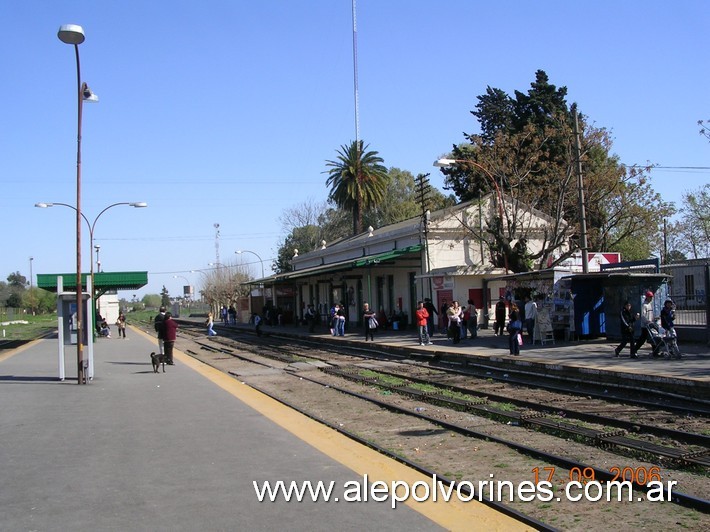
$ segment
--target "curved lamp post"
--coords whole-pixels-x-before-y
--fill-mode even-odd
[[[442,158],[434,162],[433,166],[444,168],[453,166],[457,164],[468,164],[481,170],[489,179],[493,185],[496,191],[498,202],[498,207],[501,226],[501,231],[503,228],[504,218],[502,194],[497,182],[492,174],[485,167],[474,161],[470,160]],[[506,274],[509,272],[507,254],[503,252],[504,263]]]
[[[262,280],[265,276],[264,269],[264,265],[263,261],[260,256],[256,253],[252,251],[248,250],[238,250],[234,252],[237,254],[250,253],[256,256],[260,262],[261,264]]]
[[[110,205],[105,208],[97,215],[92,223],[90,223],[87,217],[78,209],[72,205],[58,202],[51,203],[47,202],[40,202],[35,204],[35,207],[40,208],[49,208],[55,206],[63,206],[75,210],[79,219],[83,219],[87,224],[90,238],[89,253],[90,259],[92,256],[94,246],[93,242],[94,238],[94,230],[97,222],[103,213],[113,207],[121,205],[127,205],[136,208],[143,208],[147,207],[147,202],[118,202]],[[92,300],[95,291],[94,276],[94,263],[92,258],[90,262],[90,274],[92,290]],[[98,260],[98,248],[97,250],[97,262]],[[78,314],[76,319],[79,319]]]
[[[97,97],[93,94],[86,83],[81,81],[79,46],[86,39],[82,27],[74,24],[60,26],[57,36],[62,42],[74,46],[76,59],[78,115],[77,140],[76,202],[76,288],[77,310],[77,356],[78,384],[86,384],[87,380],[84,373],[83,356],[83,333],[82,329],[84,319],[83,312],[81,266],[81,160],[82,114],[84,100],[98,101]]]

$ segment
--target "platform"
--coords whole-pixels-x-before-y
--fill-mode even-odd
[[[88,385],[77,385],[71,350],[66,354],[67,381],[57,380],[57,339],[40,340],[0,355],[0,460],[4,468],[1,490],[2,528],[8,530],[278,530],[360,530],[371,527],[381,530],[464,530],[474,522],[484,529],[500,530],[526,529],[519,523],[479,503],[407,502],[392,510],[389,502],[342,502],[346,482],[361,482],[366,474],[371,481],[432,481],[427,477],[297,413],[228,376],[193,359],[176,348],[174,366],[168,366],[166,373],[153,374],[149,354],[156,346],[152,337],[129,327],[127,339],[98,339],[95,348],[95,379]],[[258,501],[253,482],[334,481],[333,495],[341,497],[341,502]]]
[[[681,394],[710,402],[710,347],[704,344],[680,342],[683,359],[673,360],[651,357],[651,349],[648,343],[641,347],[638,359],[630,359],[628,345],[619,358],[614,357],[614,348],[619,344],[603,339],[565,341],[556,339],[555,344],[531,345],[526,334],[519,356],[509,355],[509,335],[495,336],[491,329],[481,329],[476,339],[466,339],[455,345],[442,334],[434,334],[431,345],[421,346],[415,330],[376,330],[374,342],[366,342],[362,330],[347,331],[345,337],[333,337],[325,327],[316,328],[315,333],[309,333],[307,327],[294,325],[274,326],[263,325],[262,333],[289,336],[316,337],[320,343],[336,342],[367,346],[371,349],[386,350],[401,354],[414,353],[430,353],[439,359],[465,365],[470,363],[485,364],[493,368],[542,373],[546,375],[558,375],[567,379],[591,380],[611,385],[633,382],[640,388]],[[233,326],[217,325],[216,330],[233,328],[254,329],[246,324],[238,324]]]

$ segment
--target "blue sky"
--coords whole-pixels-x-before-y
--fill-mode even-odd
[[[82,78],[100,96],[100,103],[84,105],[82,156],[82,210],[91,221],[112,202],[146,201],[146,210],[117,206],[105,212],[97,222],[94,236],[104,271],[148,270],[150,284],[136,294],[158,293],[164,284],[172,294],[179,294],[185,279],[199,286],[200,271],[216,261],[215,223],[220,224],[219,253],[221,263],[250,263],[254,276],[262,269],[252,254],[235,255],[235,250],[251,250],[264,260],[267,272],[283,236],[278,218],[286,208],[327,198],[325,161],[336,157],[337,148],[355,139],[351,0],[267,0],[135,1],[7,0],[0,3],[3,26],[0,145],[0,210],[3,228],[0,279],[17,270],[29,277],[31,256],[34,274],[76,271],[75,214],[68,208],[37,209],[35,202],[76,203],[76,69],[73,49],[56,38],[60,24],[81,24],[87,39],[80,47]],[[568,98],[598,126],[611,130],[615,152],[626,165],[652,163],[666,167],[710,167],[710,143],[698,134],[697,120],[710,118],[710,76],[707,40],[710,8],[704,0],[499,1],[447,0],[358,0],[357,5],[360,137],[383,157],[386,165],[418,173],[431,172],[432,185],[442,187],[441,175],[431,164],[478,127],[470,113],[488,85],[511,93],[527,90],[538,68],[546,71],[552,84],[568,87]],[[680,202],[683,193],[710,182],[710,171],[667,168],[652,171],[652,186],[668,200]],[[89,271],[88,233],[83,231],[84,270]]]

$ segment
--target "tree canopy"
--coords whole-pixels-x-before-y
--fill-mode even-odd
[[[445,176],[445,188],[452,190],[460,201],[473,200],[497,189],[514,208],[504,210],[502,221],[498,215],[487,222],[485,239],[488,243],[493,264],[500,267],[505,263],[514,265],[512,271],[522,271],[560,261],[580,248],[580,214],[575,125],[574,116],[577,105],[567,105],[567,88],[553,86],[544,71],[538,70],[527,94],[516,90],[513,97],[498,89],[488,87],[471,113],[479,122],[481,133],[464,135],[465,142],[453,146],[450,156],[459,162],[454,166],[442,170]],[[625,167],[611,152],[612,144],[607,130],[590,125],[585,116],[578,112],[580,160],[583,170],[583,188],[585,203],[588,248],[597,251],[614,251],[623,249],[632,255],[647,255],[651,243],[657,236],[661,220],[672,212],[672,207],[651,189],[647,168]],[[543,248],[534,254],[524,250],[527,260],[518,260],[532,229],[524,225],[520,210],[527,211],[535,208],[551,218],[541,235]],[[647,245],[638,246],[639,239]],[[624,256],[629,259],[646,257]]]
[[[328,160],[325,165],[331,169],[326,171],[329,175],[325,184],[330,188],[329,199],[336,205],[351,212],[353,219],[353,234],[359,234],[362,230],[362,220],[363,212],[382,201],[387,185],[388,177],[386,168],[382,165],[383,161],[376,151],[367,151],[369,146],[365,146],[362,140],[341,146],[336,160]]]

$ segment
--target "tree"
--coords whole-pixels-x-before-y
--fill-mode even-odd
[[[24,290],[28,282],[26,277],[22,275],[18,271],[7,276],[7,280],[9,285],[13,288],[22,289]]]
[[[163,306],[167,308],[170,307],[171,302],[170,299],[169,292],[166,288],[165,285],[163,285],[160,296],[161,298],[161,306]]]
[[[383,161],[376,151],[367,151],[368,146],[364,146],[363,140],[353,142],[348,146],[344,145],[339,149],[337,161],[327,160],[325,165],[331,169],[326,171],[329,175],[326,184],[330,189],[329,198],[335,205],[352,213],[354,235],[362,233],[362,217],[365,210],[379,203],[384,197],[388,180],[387,169],[382,165]]]
[[[468,142],[453,147],[452,158],[469,162],[444,170],[446,187],[453,190],[461,202],[479,198],[497,189],[504,197],[503,221],[498,210],[485,225],[484,239],[490,246],[492,263],[499,267],[507,263],[513,271],[522,271],[534,265],[539,268],[564,259],[580,248],[580,217],[573,107],[566,105],[566,87],[557,88],[550,83],[544,71],[538,71],[528,93],[515,92],[514,99],[498,89],[488,88],[472,113],[480,121],[481,133],[464,135]],[[606,130],[589,125],[584,115],[579,114],[581,161],[583,168],[588,249],[611,252],[639,238],[649,245],[656,238],[661,220],[672,212],[672,207],[651,190],[647,168],[626,167],[610,154],[611,142]],[[533,208],[550,217],[544,228],[524,224]],[[536,254],[526,250],[525,243],[535,231],[542,240],[542,247]]]
[[[388,178],[384,198],[363,215],[365,225],[377,228],[422,215],[422,207],[417,197],[415,179],[411,172],[392,167],[388,171]],[[447,197],[435,189],[430,189],[426,199],[427,203],[426,208],[433,211],[455,204],[455,199],[451,195]]]
[[[710,120],[706,121],[702,120],[698,120],[698,124],[700,127],[699,133],[709,139],[710,139]]]
[[[705,184],[704,186],[694,191],[687,192],[683,197],[683,204],[680,210],[681,218],[670,226],[667,231],[668,239],[668,253],[674,252],[694,258],[705,258],[710,256],[710,184]]]
[[[158,294],[147,294],[142,297],[142,302],[145,308],[158,308],[161,304],[161,296]]]

